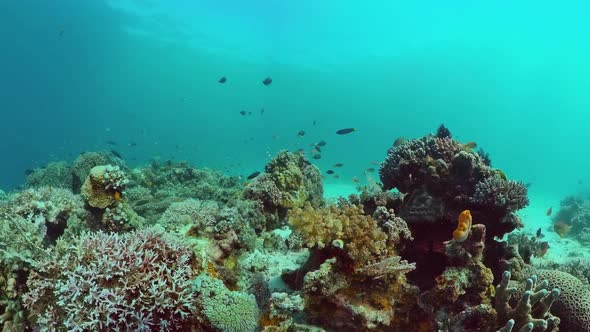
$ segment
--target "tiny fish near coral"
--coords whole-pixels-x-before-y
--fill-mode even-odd
[[[472,217],[469,210],[465,210],[459,214],[457,228],[453,232],[453,239],[458,242],[462,242],[466,240],[469,234],[472,224]]]

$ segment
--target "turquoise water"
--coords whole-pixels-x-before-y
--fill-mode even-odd
[[[400,2],[298,1],[24,1],[5,0],[0,5],[2,45],[0,104],[3,160],[0,187],[8,189],[24,182],[23,171],[53,160],[72,160],[82,151],[113,148],[104,141],[117,141],[116,148],[133,166],[154,157],[187,160],[196,165],[227,169],[229,173],[246,175],[262,167],[269,157],[282,148],[296,149],[324,139],[328,144],[316,164],[324,171],[337,161],[345,164],[340,180],[326,179],[327,183],[351,183],[352,176],[361,176],[372,160],[381,161],[395,137],[420,137],[444,122],[461,141],[474,141],[491,154],[493,165],[503,169],[510,177],[532,183],[531,191],[544,194],[567,193],[587,188],[590,161],[585,148],[590,135],[588,124],[589,50],[585,39],[590,29],[585,21],[590,7],[582,1],[556,3],[547,1],[493,2],[448,1],[443,4],[429,1]],[[345,137],[333,134],[342,127],[356,127],[359,131]],[[260,83],[267,75],[274,79],[269,87]],[[253,111],[252,116],[240,116],[240,110]],[[216,83],[221,76],[229,78],[226,84]],[[307,131],[303,138],[296,137],[299,130]]]

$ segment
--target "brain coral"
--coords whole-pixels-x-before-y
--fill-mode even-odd
[[[204,315],[210,326],[224,332],[252,332],[257,331],[259,315],[259,310],[254,295],[235,291],[231,291],[227,289],[221,280],[202,274],[197,277],[193,284],[193,290],[198,294],[197,301],[200,308],[200,312]]]
[[[552,313],[561,319],[560,328],[563,331],[590,332],[590,292],[579,279],[567,273],[556,270],[537,270],[536,272],[540,280],[548,280],[548,288],[559,288],[561,292],[560,296],[553,304],[551,308]]]

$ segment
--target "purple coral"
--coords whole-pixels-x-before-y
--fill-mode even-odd
[[[191,280],[193,276],[191,268],[193,257],[190,249],[177,239],[164,234],[160,229],[151,228],[125,234],[85,233],[70,246],[57,246],[54,253],[57,258],[38,272],[33,272],[27,283],[29,290],[24,297],[25,304],[35,319],[35,324],[43,330],[69,330],[76,331],[89,330],[160,331],[183,330],[189,326],[195,306],[191,290]]]
[[[476,184],[474,196],[470,198],[471,202],[480,205],[505,209],[507,210],[514,211],[524,208],[529,204],[529,200],[527,196],[527,187],[522,183],[510,180],[504,180],[498,175],[496,176],[487,178]]]

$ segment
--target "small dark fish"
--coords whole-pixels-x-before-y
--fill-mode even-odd
[[[361,182],[360,181],[356,176],[352,178],[353,182],[357,183]]]
[[[226,83],[227,79],[224,75],[223,77],[221,77],[218,81],[218,83],[222,83],[220,84]]]
[[[297,153],[304,153],[304,149],[300,148],[301,149],[298,149],[294,152]]]
[[[110,145],[116,146],[117,144],[115,141],[109,140],[105,142]]]
[[[241,109],[240,113],[243,117],[244,116],[246,115],[246,111],[242,110]]]
[[[337,163],[332,166],[334,167],[341,167],[344,165],[341,163]]]
[[[27,176],[31,175],[34,171],[34,169],[32,169],[28,168],[27,170],[26,168],[24,172],[25,176]]]
[[[379,162],[378,161],[374,161],[374,160],[370,162],[373,166],[374,165],[378,166],[379,164]]]
[[[338,131],[337,129],[336,134],[341,135],[343,135],[351,133],[357,131],[357,129],[355,128],[344,128],[339,130]]]
[[[261,172],[259,171],[255,171],[257,172],[254,172],[247,177],[248,180],[251,180],[255,178],[261,174]]]
[[[250,111],[249,110],[248,115],[252,115],[252,112]]]
[[[327,143],[324,141],[322,140],[318,142],[317,145],[318,146],[322,146],[320,147],[326,146]]]
[[[546,214],[547,216],[551,216],[552,212],[552,207],[550,207],[546,212]]]
[[[313,120],[313,125],[315,126],[317,122],[315,121],[317,120]]]
[[[317,152],[321,152],[321,149],[319,145],[315,145],[317,146],[314,146],[314,148]]]
[[[538,229],[536,232],[536,237],[538,238],[542,238],[546,235],[542,234],[542,230],[543,229],[539,228]]]
[[[332,176],[336,179],[339,179],[341,177],[337,174],[336,174]]]
[[[301,137],[305,136],[306,132],[302,130],[300,130],[297,135],[300,137]]]
[[[327,170],[326,173],[331,175],[332,174],[336,173],[332,170]]]
[[[262,82],[263,84],[267,86],[271,84],[272,82],[272,78],[270,77],[265,78]]]
[[[111,153],[118,158],[123,159],[122,155],[117,151],[115,150],[110,150]]]
[[[321,155],[319,154],[314,154],[312,158],[316,160],[317,160],[321,159]]]
[[[529,182],[525,184],[525,186],[527,189],[531,187],[533,185],[531,184],[533,183]]]
[[[129,148],[130,147],[134,147],[137,146],[137,143],[135,142],[132,142],[128,143]]]
[[[59,36],[62,37],[63,37],[65,30],[62,28],[60,28],[59,31]]]
[[[403,144],[409,140],[405,137],[400,137],[395,140],[393,145],[395,146],[393,147],[397,147]]]
[[[263,107],[260,111],[260,115],[263,115],[265,113],[265,109]]]
[[[373,168],[367,168],[367,172],[373,172],[376,170]]]

